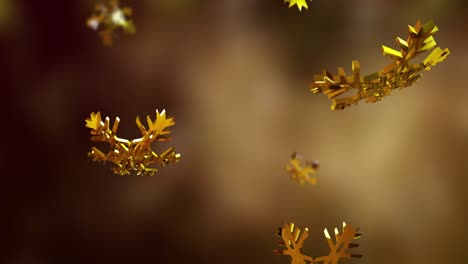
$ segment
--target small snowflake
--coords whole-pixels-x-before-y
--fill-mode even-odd
[[[135,33],[135,27],[132,21],[128,17],[132,15],[132,9],[127,7],[120,8],[119,4],[117,0],[108,0],[105,4],[101,3],[96,5],[95,12],[92,16],[88,18],[87,22],[87,26],[96,31],[98,31],[104,45],[108,46],[112,45],[112,42],[114,35],[115,30],[119,28],[123,29],[124,32],[130,34]]]
[[[289,8],[295,5],[297,5],[298,9],[301,11],[302,11],[302,7],[305,7],[305,9],[308,9],[308,6],[306,0],[284,0],[285,3],[289,2]]]

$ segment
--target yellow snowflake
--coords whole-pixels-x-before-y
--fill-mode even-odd
[[[284,0],[285,3],[289,2],[289,8],[295,5],[297,5],[298,9],[301,11],[302,11],[302,7],[305,7],[305,9],[308,9],[308,6],[306,0]]]
[[[312,161],[314,162],[307,161],[304,167],[301,163],[303,160],[302,156],[295,152],[291,156],[291,160],[286,166],[286,171],[290,174],[291,180],[298,182],[301,184],[309,183],[315,185],[317,182],[316,173],[317,168],[318,170],[319,165],[318,161]]]

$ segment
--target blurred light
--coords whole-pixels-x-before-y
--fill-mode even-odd
[[[12,27],[14,23],[13,19],[15,11],[14,8],[13,1],[11,0],[0,0],[0,33],[7,31],[12,28]]]

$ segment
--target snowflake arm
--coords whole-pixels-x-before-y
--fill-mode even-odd
[[[306,264],[306,261],[312,262],[313,258],[305,255],[300,252],[302,248],[305,240],[308,236],[308,229],[306,228],[302,234],[300,229],[295,227],[295,226],[292,222],[291,224],[287,224],[279,230],[279,234],[282,238],[283,241],[279,243],[279,244],[287,248],[283,250],[275,250],[274,252],[279,254],[291,256],[291,264]]]
[[[343,232],[341,235],[336,227],[334,230],[335,236],[335,243],[332,239],[327,229],[324,229],[324,234],[327,240],[330,251],[329,255],[321,257],[315,259],[314,262],[321,262],[324,264],[338,264],[341,259],[357,258],[361,258],[363,256],[359,254],[352,254],[348,252],[350,248],[358,247],[360,244],[352,243],[354,239],[358,239],[361,235],[357,233],[358,229],[355,229],[343,222]]]

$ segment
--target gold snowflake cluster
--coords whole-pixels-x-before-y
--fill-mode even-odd
[[[278,234],[283,240],[278,243],[282,246],[287,248],[286,249],[280,250],[274,250],[275,253],[290,256],[291,258],[291,264],[323,263],[326,264],[338,264],[341,259],[360,258],[363,256],[359,254],[353,254],[348,251],[351,249],[360,245],[352,242],[357,239],[362,235],[358,233],[359,228],[354,228],[344,222],[343,223],[343,229],[341,235],[336,227],[334,230],[335,237],[334,241],[325,227],[324,234],[328,244],[330,251],[328,255],[315,258],[304,254],[301,251],[304,245],[304,243],[309,234],[307,227],[302,234],[300,229],[295,227],[293,223],[289,224],[285,224],[283,228],[280,228]]]
[[[451,52],[447,49],[443,49],[436,47],[436,43],[432,35],[439,30],[432,21],[422,25],[419,20],[414,26],[408,26],[409,34],[407,40],[397,37],[396,41],[400,47],[400,51],[392,49],[383,45],[382,47],[383,55],[395,60],[393,62],[380,71],[361,77],[359,61],[352,61],[352,68],[353,74],[349,76],[346,75],[344,69],[340,67],[337,75],[331,75],[328,71],[324,70],[322,74],[315,75],[315,80],[311,87],[311,92],[315,94],[322,93],[332,100],[331,110],[341,110],[352,105],[357,105],[358,101],[364,99],[368,102],[375,102],[390,94],[392,90],[405,88],[417,81],[421,76],[420,72],[424,70],[429,70],[438,63],[443,61]],[[434,49],[422,62],[416,63],[410,61],[421,53]],[[339,96],[355,88],[357,91],[353,96]]]
[[[90,117],[86,119],[86,127],[91,129],[91,141],[102,142],[106,142],[110,145],[110,149],[106,154],[94,146],[88,154],[94,161],[111,162],[116,165],[113,169],[113,172],[120,175],[129,175],[131,171],[137,171],[137,175],[147,175],[152,176],[158,169],[149,166],[156,164],[163,167],[168,164],[178,162],[181,155],[175,152],[172,146],[159,155],[154,152],[151,147],[151,142],[159,142],[172,140],[168,135],[171,133],[167,128],[175,124],[173,118],[166,118],[165,109],[160,113],[156,109],[156,118],[154,121],[147,115],[148,129],[142,124],[139,117],[136,118],[136,123],[142,134],[141,138],[130,140],[120,138],[116,135],[120,120],[117,116],[111,130],[109,116],[102,122],[100,112],[92,113]]]
[[[95,6],[95,12],[92,16],[88,18],[87,22],[87,26],[98,32],[104,45],[107,46],[113,45],[112,44],[114,36],[116,30],[120,28],[125,32],[123,33],[131,34],[135,33],[135,27],[132,20],[128,19],[132,14],[132,9],[128,7],[120,8],[118,0],[108,0],[104,3],[100,3]]]
[[[298,9],[301,11],[302,11],[302,7],[305,7],[303,8],[308,9],[307,0],[284,0],[285,3],[288,3],[289,1],[289,8],[290,8],[295,5],[297,5]]]
[[[298,153],[294,152],[291,156],[290,162],[286,165],[286,171],[289,173],[292,180],[300,183],[301,184],[309,183],[310,184],[317,184],[316,172],[317,168],[318,170],[319,165],[318,161],[312,161],[314,162],[307,161],[304,167],[301,165],[303,158]]]

